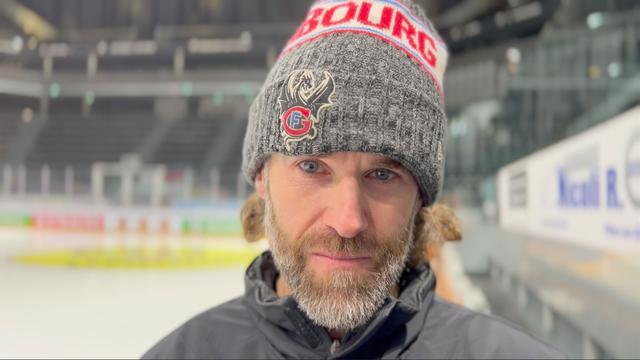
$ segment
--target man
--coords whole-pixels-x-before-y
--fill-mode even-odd
[[[264,229],[271,249],[257,258],[246,271],[246,294],[199,315],[180,327],[145,354],[146,358],[320,358],[562,357],[559,352],[501,320],[453,305],[434,296],[435,277],[415,241],[416,224],[421,225],[420,209],[432,207],[443,181],[446,118],[443,109],[442,79],[447,59],[446,48],[421,9],[409,0],[372,0],[348,1],[324,0],[315,3],[270,72],[263,87],[251,107],[243,151],[243,172],[255,185],[258,196],[264,200]]]

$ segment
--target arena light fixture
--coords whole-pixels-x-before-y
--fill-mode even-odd
[[[589,14],[586,19],[586,22],[589,29],[594,30],[599,28],[604,25],[604,14],[601,12],[596,12]]]

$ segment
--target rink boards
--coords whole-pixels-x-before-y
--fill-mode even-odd
[[[500,227],[520,233],[554,240],[567,241],[601,249],[620,251],[640,249],[640,107],[636,107],[604,123],[501,168],[497,177]]]

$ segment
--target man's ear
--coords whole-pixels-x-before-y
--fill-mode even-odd
[[[417,215],[423,206],[423,203],[422,196],[419,190],[417,192],[416,198],[414,201],[413,213]]]
[[[266,177],[264,173],[267,169],[265,166],[261,166],[261,167],[257,172],[254,180],[255,184],[256,191],[256,195],[262,199],[266,198],[265,197],[266,191]]]

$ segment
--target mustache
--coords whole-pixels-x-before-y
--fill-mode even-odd
[[[385,239],[382,241],[368,234],[363,233],[351,238],[342,237],[334,233],[308,234],[301,237],[295,244],[296,249],[299,255],[316,251],[320,251],[347,256],[369,256],[376,257],[390,250],[390,247],[396,248],[403,248],[408,240],[408,229],[392,237],[394,239]]]
[[[319,251],[324,251],[347,256],[362,255],[369,255],[379,249],[379,242],[366,235],[361,235],[351,238],[345,238],[338,235],[326,234],[322,234],[320,235],[306,235],[302,237],[298,243],[300,247],[308,252]]]

